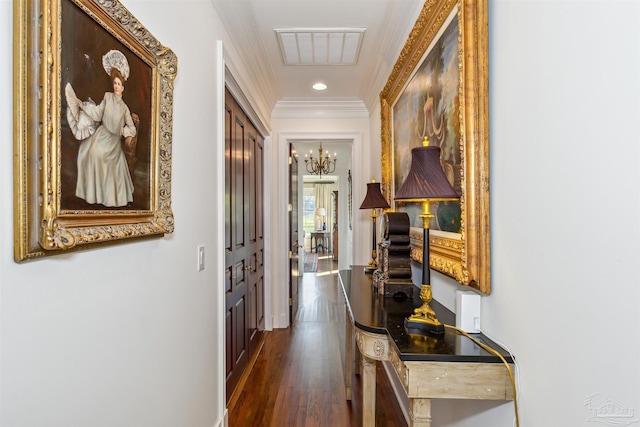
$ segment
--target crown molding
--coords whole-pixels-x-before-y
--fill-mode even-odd
[[[275,118],[369,118],[370,113],[363,101],[358,99],[339,99],[322,100],[299,98],[295,99],[284,99],[277,102],[272,112],[272,119]]]

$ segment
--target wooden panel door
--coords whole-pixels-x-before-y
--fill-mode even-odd
[[[225,98],[225,246],[225,266],[226,352],[226,388],[227,402],[231,396],[248,364],[249,360],[258,347],[264,328],[264,232],[263,211],[264,207],[263,186],[264,140],[228,91]]]
[[[339,251],[339,238],[338,207],[339,206],[338,201],[338,192],[339,191],[335,190],[332,192],[333,196],[333,239],[331,247],[332,247],[332,261],[338,261]]]
[[[249,272],[248,295],[249,309],[248,316],[247,333],[249,341],[249,352],[251,356],[257,349],[264,330],[264,252],[263,199],[263,162],[264,154],[263,141],[252,126],[248,123],[248,176],[244,176],[249,182],[248,192],[249,200],[249,219],[248,223],[249,229],[249,263],[247,268]]]
[[[225,134],[226,163],[225,184],[228,192],[226,196],[228,202],[225,232],[229,234],[225,238],[227,245],[225,256],[225,270],[226,368],[227,382],[226,395],[230,397],[248,363],[249,357],[247,325],[248,308],[247,303],[247,265],[248,245],[247,238],[248,206],[246,196],[248,181],[244,179],[247,172],[247,148],[245,144],[245,121],[243,116],[238,113],[237,105],[233,99],[226,97],[226,106],[225,111],[227,115]]]

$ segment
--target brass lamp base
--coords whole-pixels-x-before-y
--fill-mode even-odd
[[[371,261],[368,265],[364,267],[364,272],[368,274],[371,274],[378,269],[378,267],[377,262],[373,261]]]
[[[442,335],[445,331],[443,324],[436,320],[437,323],[433,323],[421,318],[414,318],[414,316],[409,316],[411,317],[405,319],[405,327],[407,331],[410,335]]]
[[[367,274],[371,274],[378,269],[377,258],[377,250],[376,252],[375,247],[374,245],[374,249],[372,252],[372,258],[368,265],[364,268],[364,272]],[[375,225],[375,220],[374,223]],[[375,234],[375,229],[374,232]]]
[[[432,299],[431,285],[427,284],[421,284],[420,297],[423,303],[422,305],[414,310],[414,314],[405,319],[405,327],[409,334],[421,335],[432,334],[444,334],[444,327],[440,321],[436,318],[435,312],[429,305]]]

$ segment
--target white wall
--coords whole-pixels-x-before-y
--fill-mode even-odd
[[[179,62],[175,87],[172,192],[176,231],[165,238],[125,244],[17,264],[13,262],[12,83],[12,1],[0,0],[0,86],[4,95],[0,101],[0,247],[0,359],[0,426],[198,426],[209,427],[221,425],[224,416],[223,325],[220,272],[214,268],[222,247],[218,226],[222,212],[214,197],[220,193],[220,151],[216,144],[220,126],[212,126],[218,118],[220,70],[216,68],[216,39],[225,38],[210,1],[125,1],[127,7],[159,41],[175,51]],[[196,246],[206,245],[206,270],[196,273]]]
[[[528,427],[605,425],[587,421],[594,414],[584,403],[592,395],[616,402],[640,415],[639,219],[640,215],[639,136],[637,125],[640,121],[640,4],[636,1],[490,1],[490,76],[492,295],[483,299],[482,328],[512,349],[520,368],[520,426]],[[511,426],[513,418],[512,404],[465,402],[436,402],[433,407],[434,427]],[[455,283],[436,273],[434,295],[452,306]]]

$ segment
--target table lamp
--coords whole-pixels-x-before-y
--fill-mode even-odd
[[[390,207],[381,192],[380,183],[376,183],[374,179],[372,182],[367,184],[367,192],[365,198],[360,207],[360,209],[371,209],[372,211],[371,215],[372,221],[372,260],[364,269],[365,273],[373,273],[378,267],[377,262],[376,239],[376,229],[377,209],[381,208],[385,209]]]
[[[419,334],[423,335],[429,333],[440,334],[444,332],[444,325],[437,319],[434,311],[429,305],[432,299],[432,294],[430,280],[429,251],[429,231],[430,221],[434,216],[430,211],[430,202],[457,200],[459,197],[447,179],[440,163],[440,147],[429,145],[428,137],[424,137],[423,146],[411,149],[412,159],[410,168],[407,178],[396,193],[395,200],[407,202],[422,202],[422,213],[419,217],[423,223],[422,281],[420,295],[423,304],[414,310],[414,314],[405,319],[405,325],[409,333]]]
[[[315,215],[320,217],[321,225],[316,229],[319,230],[326,230],[326,225],[324,222],[324,217],[326,216],[326,212],[325,208],[321,207],[320,207],[315,210]]]

